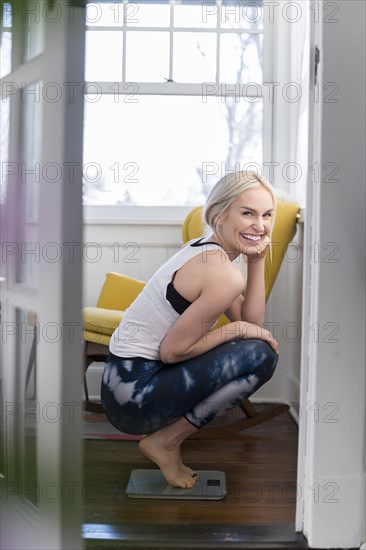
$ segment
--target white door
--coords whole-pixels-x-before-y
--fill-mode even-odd
[[[8,549],[81,549],[81,403],[81,269],[82,215],[82,137],[83,126],[84,14],[79,2],[29,0],[3,3],[1,105],[2,116],[1,247],[1,397],[2,402],[0,468],[1,494],[1,524],[0,547]]]

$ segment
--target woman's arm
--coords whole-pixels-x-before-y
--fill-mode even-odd
[[[264,278],[265,260],[266,259],[262,258],[261,259],[248,261],[247,282],[245,297],[241,306],[241,319],[259,326],[262,327],[264,322],[265,306],[265,282]]]
[[[162,361],[166,363],[173,363],[189,359],[200,355],[214,348],[223,343],[239,338],[260,338],[267,341],[276,349],[277,344],[269,332],[253,324],[241,321],[235,321],[217,329],[212,329],[217,319],[241,293],[243,289],[243,278],[239,271],[228,266],[221,265],[210,266],[205,279],[205,284],[200,295],[186,310],[178,319],[162,341],[160,347],[160,356]]]
[[[247,272],[247,283],[245,293],[245,297],[242,295],[236,298],[225,313],[231,321],[245,321],[256,325],[262,327],[264,323],[265,305],[265,280],[264,276],[265,270],[265,255],[266,249],[258,255],[248,255]]]
[[[247,284],[245,292],[245,296],[241,295],[237,297],[225,312],[230,321],[245,321],[256,325],[262,327],[264,322],[265,304],[264,268],[264,265],[253,264],[248,264]]]

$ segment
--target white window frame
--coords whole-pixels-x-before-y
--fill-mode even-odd
[[[89,224],[149,225],[181,225],[192,206],[153,206],[131,205],[84,205],[84,223]],[[273,149],[274,88],[273,84],[273,49],[276,19],[261,30],[250,30],[251,34],[263,33],[263,85],[257,84],[256,88],[261,90],[261,95],[255,92],[254,86],[245,90],[245,84],[238,85],[226,83],[225,88],[225,97],[237,97],[238,93],[242,97],[263,97],[263,160],[272,163]],[[172,81],[172,50],[170,50],[169,76],[167,82],[163,83],[141,82],[129,82],[125,81],[126,67],[126,31],[123,35],[122,82],[102,81],[94,82],[86,81],[86,89],[91,93],[93,84],[97,85],[98,93],[105,95],[118,93],[122,95],[167,95],[202,96],[203,83],[177,83]],[[226,33],[238,34],[238,29],[221,29],[220,23],[214,28],[206,29],[194,27],[173,27],[172,4],[170,10],[170,27],[132,27],[127,25],[125,19],[121,26],[86,26],[86,31],[108,31],[127,30],[135,32],[148,31],[217,33],[217,43],[216,68],[220,63],[220,35]],[[220,97],[220,93],[217,88],[210,90],[206,88],[205,95]],[[223,0],[216,0],[219,5],[217,16],[219,22],[221,17],[221,8]],[[217,69],[215,83],[219,85],[219,73]],[[123,0],[124,6],[128,2]],[[172,48],[172,39],[169,46]]]

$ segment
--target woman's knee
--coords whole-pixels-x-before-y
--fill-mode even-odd
[[[256,370],[261,373],[263,380],[268,381],[272,377],[275,371],[277,365],[278,359],[278,355],[270,345],[265,341],[260,339],[256,339],[255,342],[256,354],[257,362],[257,366]]]

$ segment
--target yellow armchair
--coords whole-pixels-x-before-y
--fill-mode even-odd
[[[97,303],[97,307],[85,307],[83,310],[83,318],[84,322],[83,329],[83,333],[84,339],[88,342],[94,342],[102,345],[109,346],[110,337],[121,321],[124,312],[135,299],[144,287],[145,282],[114,272],[108,272]]]

